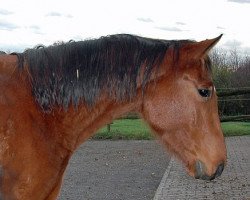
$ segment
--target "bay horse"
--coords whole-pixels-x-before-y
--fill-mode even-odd
[[[220,40],[221,36],[199,42],[188,40],[164,40],[147,38],[125,34],[120,34],[77,42],[59,43],[46,47],[39,46],[33,49],[28,49],[21,53],[4,54],[0,56],[0,199],[9,200],[55,200],[59,193],[65,169],[71,156],[77,148],[100,128],[115,119],[131,111],[136,112],[142,117],[166,148],[182,161],[190,175],[198,179],[211,180],[222,174],[226,160],[226,149],[218,115],[216,92],[211,77],[211,62],[208,55],[209,50]]]

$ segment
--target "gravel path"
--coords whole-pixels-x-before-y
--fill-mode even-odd
[[[83,144],[73,156],[66,171],[64,182],[59,200],[111,200],[115,199],[124,200],[149,200],[153,199],[156,190],[168,165],[170,158],[160,144],[156,141],[152,140],[153,141],[88,141]]]

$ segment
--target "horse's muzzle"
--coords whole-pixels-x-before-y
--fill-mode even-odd
[[[206,174],[206,167],[204,163],[202,161],[198,160],[197,162],[196,160],[195,166],[195,170],[196,170],[195,174],[195,178],[198,179],[208,180],[212,180],[221,175],[224,169],[224,163],[219,164],[216,171],[213,175],[210,176]]]

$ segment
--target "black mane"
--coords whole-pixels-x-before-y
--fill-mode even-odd
[[[23,69],[24,65],[27,65],[31,77],[30,78],[32,85],[33,94],[38,102],[44,110],[50,109],[55,105],[61,105],[66,108],[72,103],[77,106],[81,100],[91,106],[95,103],[102,90],[105,90],[110,97],[118,101],[125,100],[129,100],[136,95],[138,76],[143,66],[146,66],[143,78],[142,86],[145,87],[151,75],[153,68],[160,65],[168,49],[171,47],[178,50],[179,46],[186,41],[177,41],[157,40],[124,34],[113,35],[93,40],[88,40],[76,42],[72,41],[67,43],[55,44],[48,47],[40,47],[33,49],[29,49],[18,55],[19,61],[19,69]]]

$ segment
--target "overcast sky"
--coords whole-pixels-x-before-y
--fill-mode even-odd
[[[221,33],[225,34],[218,46],[225,48],[237,48],[250,54],[250,29],[249,25],[250,13],[250,0],[2,0],[0,6],[0,50],[9,51],[22,51],[26,48],[33,47],[38,44],[49,45],[57,41],[82,40],[89,38],[95,38],[109,34],[126,33],[134,34],[148,37],[166,39],[193,39],[198,41],[204,39],[217,37]]]

